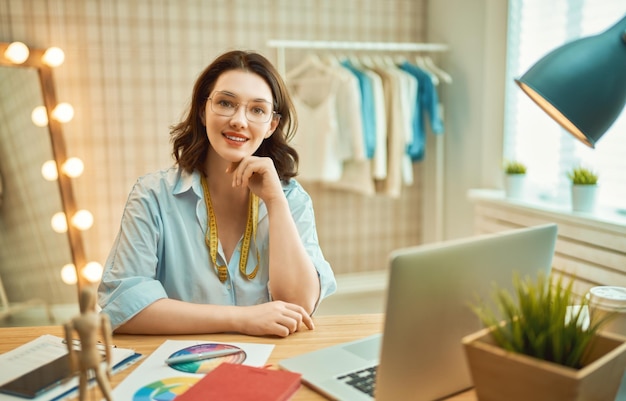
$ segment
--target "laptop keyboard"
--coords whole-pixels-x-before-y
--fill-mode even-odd
[[[374,398],[374,393],[376,378],[376,373],[377,365],[372,367],[368,368],[349,373],[338,377],[337,379]]]

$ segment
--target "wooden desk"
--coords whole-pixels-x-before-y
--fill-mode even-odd
[[[138,352],[147,356],[167,339],[186,340],[201,340],[225,342],[248,342],[274,344],[275,347],[267,363],[275,365],[282,359],[324,347],[365,337],[382,331],[383,319],[383,314],[373,314],[369,315],[352,315],[320,316],[314,318],[316,329],[312,331],[304,331],[296,333],[284,339],[280,338],[254,337],[236,334],[222,334],[163,336],[127,335],[113,335],[113,343],[120,347],[131,348]],[[34,339],[43,334],[49,334],[64,337],[62,326],[43,326],[41,327],[18,327],[0,328],[0,354]],[[318,401],[326,399],[307,387],[303,385],[291,401]],[[113,387],[117,386],[141,361],[113,376],[111,382]],[[448,401],[477,401],[473,391],[468,392],[449,398]]]

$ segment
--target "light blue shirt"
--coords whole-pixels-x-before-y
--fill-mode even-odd
[[[417,78],[418,82],[418,92],[413,121],[413,139],[407,150],[407,154],[411,156],[412,161],[421,161],[424,157],[426,136],[425,123],[425,117],[429,117],[430,128],[433,134],[443,134],[444,130],[444,126],[439,111],[439,101],[437,91],[430,75],[417,66],[405,61],[399,67]]]
[[[190,174],[177,166],[138,178],[130,194],[122,217],[120,230],[105,265],[102,280],[98,289],[98,299],[103,312],[109,316],[114,330],[158,299],[169,298],[195,303],[247,306],[268,302],[272,299],[268,289],[269,271],[269,222],[265,205],[260,201],[256,241],[251,241],[247,267],[249,274],[259,262],[258,275],[250,281],[239,272],[242,240],[240,240],[228,264],[229,278],[223,283],[219,281],[216,269],[211,261],[205,239],[207,227],[207,213],[199,171]],[[318,273],[321,293],[318,303],[336,290],[336,283],[332,269],[325,259],[319,246],[311,197],[295,179],[282,186],[303,244]],[[220,243],[216,262],[225,266],[226,259]]]
[[[364,141],[366,146],[366,155],[368,159],[372,159],[374,156],[376,148],[376,110],[374,102],[374,94],[370,78],[362,71],[357,68],[348,60],[344,60],[340,64],[358,78],[361,98],[361,115],[363,126]]]

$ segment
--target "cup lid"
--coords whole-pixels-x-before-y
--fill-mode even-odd
[[[597,286],[590,289],[589,293],[591,296],[590,301],[594,304],[601,307],[619,308],[620,309],[626,308],[626,288],[617,286]]]

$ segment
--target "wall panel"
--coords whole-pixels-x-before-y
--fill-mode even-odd
[[[75,106],[75,119],[64,126],[68,155],[81,157],[85,163],[85,174],[74,181],[78,207],[90,210],[95,218],[95,225],[85,233],[85,247],[88,259],[104,263],[117,230],[126,198],[137,177],[154,170],[168,167],[171,163],[168,127],[177,121],[187,105],[195,77],[218,53],[235,48],[252,49],[262,52],[275,62],[275,51],[265,46],[268,39],[415,42],[425,41],[426,0],[315,0],[245,0],[223,1],[190,0],[0,0],[0,41],[20,40],[34,47],[60,46],[66,53],[66,63],[54,71],[59,101],[68,101]],[[420,165],[415,165],[415,185],[407,189],[399,200],[379,197],[366,198],[313,185],[307,186],[315,203],[321,244],[327,257],[338,273],[385,269],[390,249],[421,242],[422,170]],[[289,67],[298,62],[300,55],[288,53],[286,61]]]
[[[576,292],[580,295],[585,294],[592,286],[607,285],[626,286],[626,221],[604,217],[599,213],[593,216],[573,213],[566,208],[552,210],[521,202],[508,201],[504,198],[491,195],[478,195],[478,191],[470,196],[474,204],[475,216],[475,230],[477,234],[491,233],[505,230],[551,223],[558,224],[558,235],[552,269],[553,273],[574,279]]]

